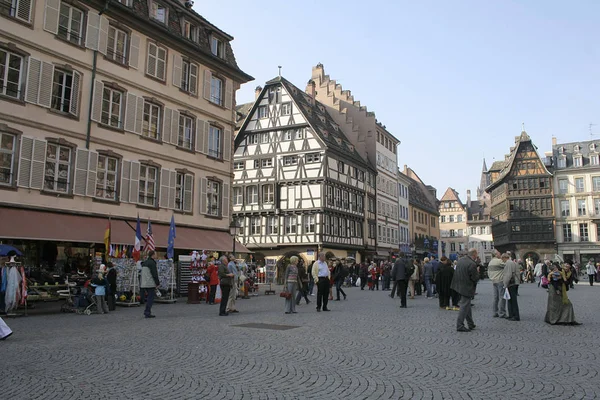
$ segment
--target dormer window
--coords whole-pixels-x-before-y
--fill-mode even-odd
[[[580,148],[581,149],[579,145],[575,145],[574,147],[574,151],[576,152],[580,152]]]
[[[589,146],[589,148],[591,152],[595,152],[596,150],[596,145],[595,143],[591,143]]]
[[[577,156],[573,157],[573,166],[576,167],[582,167],[583,163],[582,157],[580,156]]]
[[[591,155],[590,156],[590,165],[592,165],[596,166],[600,165],[599,159],[599,155],[597,154],[593,154]]]
[[[558,168],[565,168],[566,166],[566,157],[564,156],[559,156],[557,160],[557,164]]]
[[[211,40],[211,50],[212,54],[220,58],[224,58],[224,45],[223,41],[218,38],[212,35]]]
[[[167,8],[158,2],[152,1],[151,4],[150,13],[150,17],[155,20],[164,24],[166,24],[167,20]]]
[[[188,21],[184,20],[183,23],[182,35],[189,40],[195,42],[197,42],[197,28],[195,25]]]

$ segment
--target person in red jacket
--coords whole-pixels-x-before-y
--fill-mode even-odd
[[[207,273],[209,281],[210,289],[208,298],[207,302],[211,305],[215,303],[215,298],[217,287],[219,284],[218,271],[218,267],[213,263],[215,262],[210,262],[207,269]]]

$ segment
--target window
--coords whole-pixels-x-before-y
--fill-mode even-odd
[[[211,50],[212,54],[218,57],[223,58],[224,58],[224,43],[219,39],[212,35],[211,40]]]
[[[278,234],[278,227],[279,223],[278,218],[277,216],[270,216],[268,217],[267,226],[267,234]]]
[[[44,190],[48,190],[65,193],[69,192],[71,157],[72,150],[68,147],[52,143],[48,143],[46,150],[46,157],[44,186]]]
[[[294,139],[296,140],[303,139],[304,137],[304,130],[300,128],[301,129],[295,129],[294,132]]]
[[[273,185],[269,184],[267,185],[263,185],[262,188],[262,202],[265,203],[273,203],[274,201],[274,189]]]
[[[167,51],[164,47],[160,47],[153,43],[148,43],[147,74],[162,81],[166,80],[165,79],[166,71],[166,65]]]
[[[247,188],[247,200],[248,204],[258,204],[258,187],[256,186],[250,186],[248,187]]]
[[[221,185],[218,181],[207,180],[207,210],[209,215],[215,216],[219,216],[221,212]]]
[[[291,113],[291,107],[292,107],[290,102],[286,103],[283,103],[281,106],[281,114],[284,115],[290,115]]]
[[[260,223],[261,218],[262,217],[256,216],[250,218],[250,223],[251,221],[250,228],[250,234],[253,235],[259,235],[260,233],[261,223]]]
[[[594,212],[596,216],[600,216],[600,198],[596,198],[592,201],[594,201]],[[600,236],[599,239],[600,241]]]
[[[453,229],[451,229],[449,233],[450,233],[450,237],[455,237],[456,235],[456,231]]]
[[[579,226],[580,241],[582,242],[586,242],[589,241],[588,223],[580,223]]]
[[[175,190],[175,209],[182,211],[184,206],[185,174],[181,173],[177,173],[176,177]]]
[[[197,27],[190,22],[189,21],[185,21],[184,20],[183,25],[182,33],[184,37],[194,42],[198,41],[197,40]]]
[[[272,167],[273,163],[273,159],[272,158],[269,158],[265,159],[261,159],[261,168],[267,168]]]
[[[334,200],[335,198],[335,206],[337,207],[341,207],[341,189],[337,188],[336,187],[334,192],[335,194]]]
[[[584,199],[579,199],[581,200],[577,200],[577,204],[578,216],[585,216],[586,214],[586,200]]]
[[[124,5],[128,7],[131,7],[132,5],[132,0],[116,0],[119,2]]]
[[[285,233],[288,234],[295,234],[297,231],[297,217],[295,216],[286,216],[285,219]]]
[[[268,143],[269,141],[269,133],[267,132],[263,133],[262,132],[260,136],[261,142],[262,143]]]
[[[562,217],[566,217],[570,216],[570,205],[568,200],[564,200],[560,202],[561,211],[561,215]]]
[[[559,183],[559,194],[564,194],[568,193],[568,180],[566,179],[561,179],[557,182]]]
[[[599,161],[599,155],[595,154],[597,155],[590,155],[590,165],[594,165],[596,166],[600,164]]]
[[[291,130],[287,130],[283,132],[283,139],[281,140],[289,141],[287,140],[292,140],[292,132]]]
[[[315,233],[315,226],[316,224],[314,215],[305,215],[304,218],[304,233],[308,234],[309,233]]]
[[[20,99],[21,97],[23,57],[0,48],[0,94],[14,98]]]
[[[8,133],[0,132],[0,185],[12,185],[14,181],[13,177],[15,165],[15,154],[16,136]]]
[[[593,189],[594,192],[600,192],[600,177],[596,176],[594,177],[592,177]]]
[[[182,148],[188,149],[192,149],[193,140],[194,124],[194,119],[188,116],[184,115],[180,115],[179,120],[179,124],[178,141],[177,145]],[[210,133],[209,135],[209,155],[210,153]]]
[[[151,18],[152,18],[157,21],[162,23],[166,23],[167,21],[167,10],[163,5],[153,1],[151,5],[150,14]]]
[[[244,161],[240,161],[238,162],[234,162],[234,170],[244,170],[245,168],[245,163]]]
[[[585,191],[584,183],[584,179],[582,178],[575,178],[575,183],[576,191],[577,193],[581,193]]]
[[[108,32],[107,58],[122,64],[126,64],[127,56],[127,33],[123,31],[112,26],[110,26]]]
[[[102,154],[98,156],[97,170],[96,191],[95,196],[99,198],[110,200],[117,200],[116,192],[118,175],[118,167],[119,161],[117,158],[106,156]]]
[[[198,71],[198,65],[185,60],[182,63],[182,76],[181,89],[191,94],[196,95],[197,93]]]
[[[458,229],[458,236],[461,237],[465,234],[464,233],[463,229]]]
[[[259,106],[258,109],[258,118],[260,119],[267,118],[268,116],[267,110],[267,106]]]
[[[53,80],[52,99],[51,105],[52,109],[66,113],[71,112],[71,104],[73,80],[73,73],[64,71],[55,68]]]
[[[476,233],[476,228],[474,227],[470,227],[470,233],[471,235],[475,235]]]
[[[223,81],[215,76],[211,76],[210,100],[210,101],[215,104],[222,105],[223,103],[223,98],[222,94],[223,88]]]
[[[10,17],[26,22],[31,22],[31,14],[32,4],[31,0],[0,0],[0,15],[7,15]]]
[[[101,119],[101,123],[116,128],[122,128],[123,93],[117,90],[105,86],[103,92],[103,97]]]
[[[297,165],[298,161],[298,160],[297,156],[285,156],[283,160],[284,160],[284,165],[287,166],[293,165]]]
[[[215,158],[221,158],[222,154],[220,150],[221,150],[221,142],[222,130],[215,126],[211,125],[209,129],[208,142],[208,155]]]
[[[451,244],[450,242],[450,248],[451,252],[455,252],[456,250],[456,243],[452,242]]]
[[[445,223],[446,221],[446,217],[447,216],[443,215],[441,217],[441,223]]]
[[[454,215],[449,215],[449,222],[454,222]]]
[[[247,140],[248,140],[248,144],[258,144],[259,136],[258,134],[250,134],[252,135],[248,135]]]
[[[340,173],[344,173],[345,171],[345,166],[344,162],[340,161],[338,161],[338,172]]]
[[[83,19],[84,16],[83,11],[61,1],[60,6],[60,12],[58,30],[57,36],[77,45],[82,45]]]
[[[580,156],[573,158],[573,166],[576,167],[581,167],[582,165],[582,157]]]
[[[152,166],[144,165],[140,165],[139,194],[138,203],[151,206],[156,206],[156,198],[157,176],[157,168]]]
[[[462,222],[463,218],[463,216],[461,215],[457,215],[457,222]]]
[[[142,135],[154,139],[160,139],[162,114],[162,107],[159,105],[145,101],[144,105],[143,126]]]
[[[243,205],[243,193],[242,188],[238,187],[234,187],[233,190],[233,204],[237,206],[239,206]]]
[[[565,168],[566,166],[566,157],[562,156],[558,158],[557,161],[558,168]]]

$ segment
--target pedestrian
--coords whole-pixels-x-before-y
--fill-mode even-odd
[[[109,311],[115,311],[116,309],[117,282],[117,272],[115,266],[111,262],[107,262],[108,271],[106,276],[108,283],[109,292],[107,296],[108,306]]]
[[[433,281],[433,265],[428,257],[425,257],[423,261],[424,263],[423,273],[426,290],[427,299],[432,299],[433,297],[433,289],[432,285]]]
[[[99,313],[104,314],[109,312],[108,306],[106,302],[106,297],[108,285],[108,282],[105,278],[103,273],[107,267],[103,264],[102,264],[96,277],[91,281],[91,285],[94,289],[94,295],[97,307]]]
[[[146,305],[144,313],[145,318],[156,318],[151,312],[156,290],[159,286],[160,282],[158,276],[157,268],[155,258],[155,251],[152,250],[148,252],[148,256],[142,265],[141,278],[141,283],[140,287],[142,292],[142,297],[144,297]]]
[[[361,290],[365,290],[364,289],[367,283],[368,277],[368,268],[367,263],[363,262],[364,263],[361,263],[359,271],[360,285]]]
[[[310,296],[314,296],[313,290],[315,285],[315,282],[311,273],[310,272],[309,274],[307,269],[308,280],[309,278],[308,288],[308,292]]]
[[[594,278],[596,273],[596,269],[594,265],[594,260],[595,259],[591,258],[588,260],[588,264],[586,266],[586,270],[588,277],[590,285],[591,286],[593,286]]]
[[[4,322],[2,318],[0,318],[0,340],[4,340],[6,339],[13,334],[12,330],[8,327],[8,325]]]
[[[239,271],[235,262],[234,256],[230,255],[228,258],[229,262],[228,261],[227,268],[229,273],[233,274],[232,282],[227,302],[226,313],[236,313],[240,312],[236,308],[236,301],[238,293],[238,287]]]
[[[314,279],[317,284],[317,303],[316,308],[319,313],[323,308],[323,311],[331,311],[327,308],[328,302],[328,296],[330,287],[329,281],[330,277],[330,273],[329,269],[327,265],[325,252],[320,252],[318,258],[318,260],[314,262],[312,268],[311,273]]]
[[[408,271],[407,268],[404,253],[401,252],[399,258],[395,262],[391,272],[391,278],[394,282],[394,289],[398,288],[397,289],[397,295],[401,298],[401,303],[400,308],[407,308],[406,295],[408,283],[408,279],[414,271],[411,267]],[[392,290],[391,297],[393,298],[394,294],[394,290]]]
[[[299,263],[298,265],[299,287],[297,295],[295,299],[296,305],[299,305],[302,298],[304,296],[307,306],[310,302],[307,294],[308,290],[309,274],[307,272],[306,268],[303,263]]]
[[[413,259],[412,262],[413,268],[414,266],[414,271],[412,275],[410,276],[409,281],[409,286],[410,298],[413,299],[415,298],[415,293],[416,287],[420,285],[420,268],[419,263],[417,259]]]
[[[391,270],[392,268],[390,264],[386,262],[383,267],[382,273],[383,281],[383,285],[382,290],[386,291],[390,291],[391,275]]]
[[[210,261],[208,265],[207,272],[209,284],[209,293],[207,301],[210,305],[214,305],[216,296],[217,289],[219,282],[218,272],[218,268],[213,261]],[[223,297],[222,300],[223,303]]]
[[[296,301],[295,300],[296,292],[300,284],[299,276],[298,271],[298,260],[299,260],[297,256],[291,256],[290,259],[290,263],[287,267],[284,275],[286,288],[289,295],[285,300],[285,314],[297,313],[295,310]]]
[[[542,274],[542,271],[544,263],[540,260],[539,260],[534,269],[533,274],[538,287],[540,287]]]
[[[488,266],[488,276],[492,281],[494,294],[493,295],[493,317],[507,318],[506,305],[506,301],[504,298],[504,285],[503,281],[505,265],[501,257],[501,252],[494,250],[493,257]],[[540,270],[541,272],[541,265]]]
[[[442,256],[440,260],[439,266],[435,277],[435,284],[438,292],[439,304],[439,308],[447,310],[451,310],[450,304],[450,300],[452,296],[452,292],[451,285],[454,273],[454,269],[452,268],[450,260],[446,257]],[[453,306],[457,306],[457,304],[453,302]]]
[[[338,261],[334,269],[333,274],[333,279],[335,284],[336,290],[336,301],[340,301],[340,292],[343,296],[345,301],[347,297],[346,294],[341,287],[343,283],[346,276],[345,269],[341,261]]]
[[[505,265],[503,276],[503,283],[504,289],[508,289],[510,298],[507,302],[508,314],[508,321],[520,321],[520,316],[517,298],[518,294],[518,288],[520,281],[520,270],[518,264],[511,260],[509,253],[503,253],[502,259]]]
[[[220,262],[218,269],[218,274],[222,296],[219,309],[219,316],[228,316],[227,307],[229,297],[233,283],[234,274],[229,271],[228,266],[228,260],[227,256],[221,256],[219,260]]]
[[[467,256],[463,257],[458,261],[455,272],[452,279],[451,288],[457,292],[460,296],[459,307],[460,309],[458,314],[456,327],[458,332],[469,332],[477,327],[476,326],[472,317],[471,301],[475,293],[475,289],[479,278],[476,261],[478,254],[476,249],[472,248],[468,252]],[[464,324],[466,318],[467,328]]]
[[[432,254],[430,263],[431,262],[433,270],[432,281],[432,292],[435,297],[438,297],[438,292],[436,283],[436,278],[438,271],[440,267],[440,262],[434,257],[436,256]]]
[[[562,268],[557,268],[559,274],[558,279],[554,280],[555,285],[552,290],[548,290],[548,294],[547,311],[545,317],[545,322],[552,325],[560,324],[565,325],[582,325],[575,320],[575,316],[573,306],[568,298],[567,293],[569,289],[568,282],[571,278],[571,274],[576,272],[571,269]],[[547,277],[549,281],[553,281],[554,277],[554,273],[550,272]],[[570,263],[564,263],[563,266],[567,265]]]

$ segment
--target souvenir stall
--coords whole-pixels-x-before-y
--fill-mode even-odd
[[[161,295],[160,297],[156,297],[154,301],[160,303],[176,303],[175,293],[176,281],[175,277],[174,262],[171,260],[159,260],[157,263],[157,267],[160,284],[159,289]]]
[[[4,311],[8,317],[13,317],[21,315],[16,311],[20,306],[24,306],[26,316],[27,304],[27,284],[24,269],[20,262],[16,262],[13,256],[10,261],[5,264],[0,271],[1,280],[0,293],[4,300]]]
[[[198,288],[199,294],[198,298],[193,302],[200,302],[200,300],[207,301],[210,288],[207,278],[207,271],[209,262],[218,262],[219,255],[217,252],[211,253],[207,250],[200,252],[194,251],[188,256],[179,256],[179,265],[177,270],[178,274],[177,285],[179,296],[189,296],[189,288],[193,286]]]
[[[274,294],[275,294],[275,290],[273,288],[273,284],[275,283],[276,273],[276,260],[274,259],[266,259],[265,261],[266,277],[266,284],[270,285],[269,286],[269,289],[265,289],[265,295]]]
[[[139,306],[139,271],[141,271],[141,261],[136,262],[133,258],[109,258],[108,261],[112,263],[117,273],[117,300],[116,304],[122,306]]]

